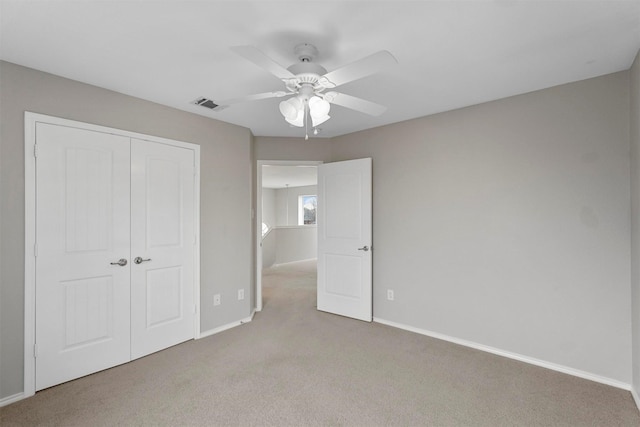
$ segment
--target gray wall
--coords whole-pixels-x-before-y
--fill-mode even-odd
[[[284,227],[273,230],[276,234],[276,256],[275,263],[280,264],[317,258],[317,231],[316,227],[309,227],[301,226],[299,227]]]
[[[266,223],[269,227],[273,227],[277,225],[276,206],[276,194],[277,190],[269,188],[262,188],[262,222]]]
[[[286,226],[286,228],[278,228],[275,230],[276,234],[276,256],[275,263],[279,264],[317,258],[317,228],[314,226],[299,226],[299,196],[304,195],[317,195],[317,185],[308,186],[292,187],[276,190],[276,210],[277,224],[279,227]]]
[[[317,185],[312,185],[310,186],[292,187],[276,190],[275,198],[276,206],[276,225],[281,226],[297,226],[299,218],[299,209],[298,211],[299,196],[304,195],[317,195]]]
[[[301,138],[255,137],[256,151],[256,160],[276,160],[299,161],[332,161],[331,151],[332,143],[330,139],[322,138],[311,138],[306,142],[301,134]]]
[[[269,268],[275,264],[280,264],[317,258],[317,233],[315,227],[276,227],[269,232],[262,241],[262,265],[263,269]]]
[[[251,192],[253,179],[252,166],[252,137],[249,130],[106,90],[4,62],[0,62],[0,235],[0,384],[0,399],[23,391],[24,224],[24,110],[199,144],[201,148],[201,326],[202,332],[248,317],[251,311],[252,292],[252,247]],[[213,310],[213,293],[221,293],[223,304]],[[237,302],[237,291],[242,287],[251,297]]]
[[[632,356],[633,378],[632,384],[636,394],[640,392],[640,51],[630,71],[630,115],[631,119],[630,126],[631,150],[631,194],[632,206],[631,225],[632,229],[631,242],[631,278],[632,292],[631,296],[632,306],[632,343],[633,347]]]
[[[276,263],[277,245],[277,229],[271,229],[269,233],[263,238],[261,247],[262,253],[262,268],[264,269],[268,268],[272,266]]]
[[[263,259],[263,268],[267,268],[274,264],[278,264],[317,258],[317,228],[313,226],[298,226],[298,196],[303,195],[310,195],[317,194],[317,186],[311,186],[291,187],[287,189],[262,189],[262,220],[274,228],[263,241],[262,251]],[[287,205],[289,213],[287,223]]]
[[[269,233],[263,238],[262,245],[262,269],[267,268],[273,265],[276,261],[276,230],[273,228],[277,225],[276,214],[276,189],[262,188],[262,222],[266,223],[271,229]]]
[[[576,369],[629,384],[631,380],[630,261],[629,72],[609,75],[332,139],[333,160],[373,157],[374,317],[438,333]],[[386,288],[395,290],[395,301],[386,301]]]

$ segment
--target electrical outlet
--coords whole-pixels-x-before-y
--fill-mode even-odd
[[[390,289],[388,289],[387,292],[387,298],[389,301],[393,301],[394,299],[394,291]]]
[[[221,295],[219,294],[215,294],[214,297],[214,306],[219,306],[221,303]]]
[[[244,300],[244,289],[239,289],[238,292],[238,300]]]

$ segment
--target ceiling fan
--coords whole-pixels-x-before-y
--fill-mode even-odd
[[[294,126],[306,128],[305,139],[308,139],[308,123],[310,119],[316,135],[318,126],[329,119],[330,104],[334,104],[374,116],[382,114],[387,107],[359,98],[331,90],[341,85],[376,73],[398,62],[392,54],[383,50],[330,72],[318,64],[313,62],[318,53],[317,48],[310,43],[303,43],[296,46],[294,52],[300,61],[286,68],[274,61],[254,46],[241,46],[231,47],[232,51],[271,73],[283,81],[286,90],[263,93],[214,102],[223,107],[248,101],[290,96],[290,98],[281,102],[279,108],[286,121]]]

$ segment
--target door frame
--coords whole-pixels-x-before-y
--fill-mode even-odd
[[[262,166],[317,166],[324,163],[323,161],[268,160],[257,160],[256,173],[256,219],[256,242],[255,249],[256,268],[255,273],[256,295],[256,304],[255,311],[261,311],[263,307],[262,294],[262,252],[261,248],[262,242]]]
[[[194,326],[194,339],[200,338],[200,183],[200,145],[154,136],[76,121],[32,112],[25,111],[24,117],[25,147],[25,254],[24,337],[24,397],[29,397],[35,395],[36,335],[35,337],[36,263],[37,248],[36,240],[36,123],[44,123],[118,135],[193,150],[194,154],[194,257],[194,303],[196,307]]]

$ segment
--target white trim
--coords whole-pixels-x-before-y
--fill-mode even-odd
[[[200,146],[196,144],[86,123],[25,111],[24,117],[25,135],[25,306],[24,329],[24,387],[23,397],[29,397],[35,395],[35,360],[34,356],[35,334],[35,268],[36,270],[34,251],[36,240],[36,161],[33,153],[36,145],[36,124],[40,122],[116,135],[193,150],[195,166],[194,183],[195,222],[194,227],[195,241],[194,246],[194,303],[197,308],[194,325],[194,338],[200,336],[200,185]]]
[[[317,260],[317,256],[316,258],[311,258],[293,261],[275,264],[275,263],[270,267],[277,267],[289,264],[291,264],[309,261]]]
[[[438,339],[450,342],[471,348],[527,363],[560,372],[581,378],[604,384],[630,391],[632,390],[631,385],[617,380],[597,375],[584,371],[553,363],[523,355],[506,351],[481,344],[418,328],[374,317],[373,321],[379,323]]]
[[[256,311],[254,309],[250,316],[244,319],[226,324],[216,328],[212,329],[201,334],[197,339],[199,339],[214,335],[241,325],[251,322]]]
[[[34,250],[36,239],[36,167],[34,153],[36,138],[35,132],[37,116],[32,113],[25,112],[24,122],[25,130],[25,273],[24,346],[24,364],[23,381],[24,397],[29,397],[35,395],[35,359],[34,355],[35,337],[35,257]]]
[[[88,130],[147,141],[157,143],[161,143],[199,151],[200,146],[197,144],[150,135],[119,129],[83,122],[36,113],[25,111],[25,127],[28,120],[34,123],[39,122]]]
[[[261,161],[257,161],[256,166],[256,213],[255,217],[256,223],[256,244],[254,249],[255,253],[255,269],[254,273],[255,291],[255,311],[262,311],[263,304],[262,297],[262,272],[263,260],[262,253],[263,239],[267,236],[262,236],[262,185],[262,165]],[[269,233],[273,228],[271,226]]]
[[[274,229],[308,229],[317,228],[317,225],[313,224],[314,225],[309,224],[311,225],[291,225],[277,226],[271,227]]]
[[[640,397],[637,392],[635,388],[632,385],[631,390],[630,390],[635,403],[639,411],[640,411]]]
[[[194,237],[195,241],[194,246],[194,299],[195,311],[194,338],[200,336],[201,320],[200,300],[201,296],[200,258],[201,248],[200,219],[200,186],[201,176],[200,153],[200,146],[196,145],[197,148],[194,151],[194,202],[195,206],[194,213]]]
[[[25,399],[27,397],[22,393],[16,393],[16,394],[0,399],[0,407],[6,406],[12,403]]]
[[[261,311],[263,306],[262,297],[262,268],[263,264],[262,259],[262,173],[262,166],[268,165],[281,166],[316,166],[324,163],[322,161],[295,161],[273,160],[256,160],[256,180],[257,184],[256,189],[256,233],[255,259],[256,259],[254,275],[255,275],[256,297],[256,302],[255,311]]]

